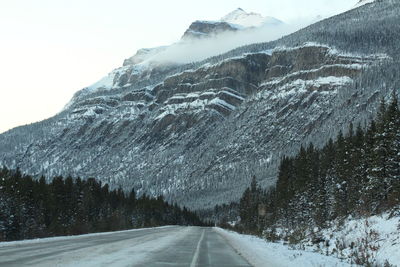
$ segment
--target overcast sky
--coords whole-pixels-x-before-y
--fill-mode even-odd
[[[134,54],[138,48],[166,45],[177,41],[192,21],[199,19],[206,20],[216,20],[239,7],[248,12],[256,12],[266,16],[272,16],[289,23],[306,18],[325,17],[339,13],[353,7],[358,0],[183,0],[34,0],[0,0],[0,133],[14,127],[48,118],[60,111],[76,91],[95,82],[113,69],[121,65],[124,59]]]

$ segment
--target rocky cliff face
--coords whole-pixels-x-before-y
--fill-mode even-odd
[[[222,22],[218,21],[219,22],[207,21],[196,21],[191,24],[182,37],[183,41],[184,40],[196,38],[205,38],[225,32],[234,32],[238,30],[238,28],[226,22]]]
[[[380,95],[389,95],[392,85],[400,81],[394,57],[373,53],[345,53],[336,50],[328,44],[307,43],[288,47],[278,46],[290,39],[301,39],[305,32],[299,32],[278,42],[249,47],[194,64],[180,66],[166,65],[143,66],[135,60],[112,72],[96,84],[77,93],[64,111],[54,117],[39,123],[14,129],[0,136],[0,163],[9,167],[19,167],[26,172],[51,176],[59,174],[86,177],[95,177],[114,186],[135,187],[140,193],[163,194],[169,199],[193,208],[203,208],[237,199],[254,173],[265,187],[273,185],[281,156],[296,152],[300,145],[312,142],[319,146],[340,129],[345,129],[350,121],[365,123],[374,111]],[[385,86],[380,82],[378,77],[386,80]],[[354,10],[353,18],[360,10]]]

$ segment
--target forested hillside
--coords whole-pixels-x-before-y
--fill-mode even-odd
[[[203,61],[185,65],[167,64],[127,65],[117,68],[96,83],[77,92],[65,109],[53,117],[38,123],[16,128],[0,135],[0,165],[37,176],[94,177],[114,189],[120,187],[127,191],[134,186],[138,195],[145,193],[154,197],[162,194],[166,199],[194,209],[212,209],[215,205],[238,200],[254,174],[257,178],[264,189],[275,184],[281,157],[294,155],[301,146],[312,141],[316,148],[321,148],[329,138],[334,138],[340,129],[345,130],[351,121],[356,125],[375,113],[380,97],[389,97],[391,88],[399,88],[400,80],[399,48],[400,30],[400,1],[388,0],[375,2],[318,22],[276,41],[251,44]]]
[[[151,227],[165,225],[202,225],[201,221],[196,215],[185,208],[181,208],[176,205],[170,205],[161,197],[153,198],[143,195],[138,199],[133,189],[127,196],[122,189],[110,191],[108,184],[104,185],[92,178],[86,180],[60,177],[56,177],[48,185],[44,176],[37,180],[28,175],[23,175],[19,170],[13,171],[4,168],[0,170],[0,241],[6,241],[64,235],[71,235],[88,233],[120,230],[143,227]]]
[[[322,236],[321,229],[333,227],[332,222],[344,227],[346,219],[365,219],[365,236],[361,238],[359,243],[354,242],[348,245],[355,251],[351,256],[355,263],[369,265],[372,257],[368,253],[376,252],[379,246],[372,246],[373,242],[379,242],[379,236],[377,232],[370,230],[368,218],[385,213],[391,217],[400,215],[399,207],[400,203],[400,114],[397,97],[394,91],[391,99],[388,104],[382,99],[376,119],[370,122],[367,127],[350,125],[347,133],[340,132],[335,141],[330,139],[322,149],[317,149],[311,144],[307,147],[302,147],[296,156],[283,158],[280,165],[278,178],[276,186],[267,191],[261,190],[254,177],[250,186],[242,195],[239,206],[240,222],[236,227],[239,231],[250,233],[259,234],[273,241],[282,239],[292,244],[296,244],[307,239],[316,244],[322,244],[328,252],[329,246],[335,247],[334,252],[348,248],[344,241],[333,241]]]

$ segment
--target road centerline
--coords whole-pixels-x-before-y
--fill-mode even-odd
[[[197,246],[196,250],[191,263],[190,267],[195,267],[197,263],[199,257],[199,253],[202,241],[203,241],[205,232],[205,229],[203,229],[203,231],[198,243]]]

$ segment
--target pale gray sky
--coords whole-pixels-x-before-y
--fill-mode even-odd
[[[60,111],[76,91],[95,82],[113,69],[122,65],[123,59],[133,55],[138,48],[166,45],[177,41],[192,21],[199,19],[216,20],[238,7],[267,16],[272,16],[287,22],[317,17],[319,15],[325,17],[345,11],[354,6],[358,0],[195,0],[69,0],[0,0],[0,133],[14,127],[48,118]]]

